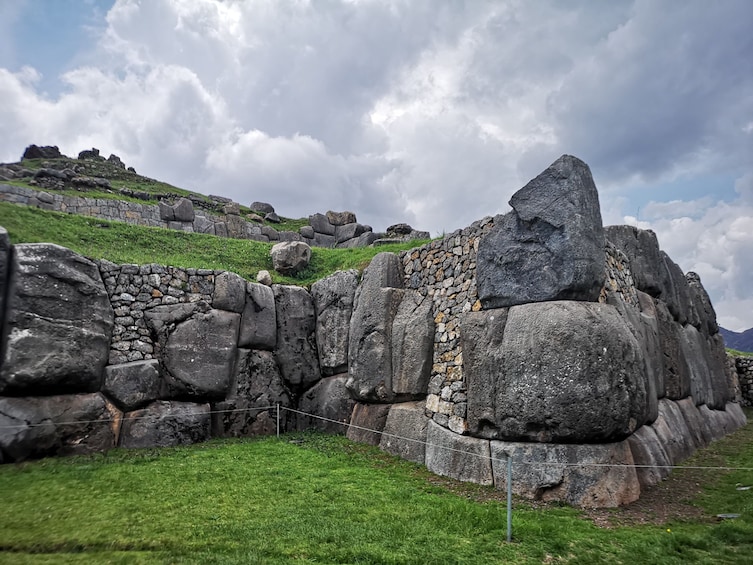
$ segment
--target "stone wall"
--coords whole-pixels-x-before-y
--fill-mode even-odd
[[[741,398],[740,403],[744,406],[753,406],[753,357],[738,356],[730,358],[733,364],[738,378]]]
[[[52,244],[13,245],[0,233],[0,272],[6,289],[0,379],[0,431],[0,455],[4,460],[121,446],[170,445],[219,436],[270,433],[275,425],[268,407],[276,403],[352,424],[348,436],[425,465],[434,473],[505,488],[505,459],[515,459],[514,489],[519,495],[586,506],[612,506],[628,503],[696,450],[745,424],[735,372],[729,370],[713,307],[697,275],[684,272],[660,250],[654,233],[627,226],[602,227],[597,193],[586,164],[565,155],[512,197],[513,212],[481,221],[409,252],[377,254],[360,278],[356,272],[337,273],[307,289],[247,282],[233,273],[93,262]],[[284,428],[318,425],[306,417],[286,419]],[[350,218],[326,218],[335,236]],[[106,420],[111,424],[95,433],[90,420]],[[318,217],[315,232],[332,231]],[[73,418],[81,426],[62,425]]]
[[[138,225],[171,229],[233,238],[275,243],[282,241],[302,241],[312,246],[325,247],[357,247],[370,245],[389,235],[374,233],[372,228],[358,223],[354,214],[350,212],[315,214],[309,217],[310,225],[302,227],[299,232],[279,231],[270,226],[247,220],[241,217],[238,203],[226,202],[222,207],[222,213],[212,214],[205,210],[195,209],[192,201],[186,198],[173,198],[174,203],[164,202],[155,205],[119,200],[71,196],[0,183],[0,201],[55,211],[88,216]],[[412,232],[403,239],[429,238],[427,232]]]

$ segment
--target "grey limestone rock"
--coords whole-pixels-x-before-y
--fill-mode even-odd
[[[9,271],[11,259],[11,242],[7,231],[4,227],[0,226],[0,343],[3,338],[2,333],[6,312],[5,304],[6,298],[6,293],[9,287]],[[2,365],[2,356],[0,353],[0,368]],[[1,345],[0,347],[0,352],[4,350]]]
[[[326,420],[300,415],[298,415],[297,426],[298,430],[316,429],[330,433],[345,435],[355,403],[345,386],[348,374],[341,374],[324,378],[303,394],[299,400],[298,409],[304,412],[325,418]]]
[[[691,390],[690,379],[690,370],[682,349],[683,331],[682,326],[676,322],[663,301],[656,301],[656,307],[660,344],[662,353],[665,393],[668,398],[678,400],[690,395]],[[659,390],[659,397],[663,396]]]
[[[99,390],[102,382],[104,367],[109,356],[109,345],[114,323],[113,311],[97,265],[91,261],[65,248],[50,244],[23,244],[14,246],[10,268],[11,281],[7,298],[6,321],[3,338],[3,359],[0,371],[0,393],[17,395],[44,392],[50,394],[65,392],[94,392]]]
[[[335,226],[331,224],[327,216],[317,213],[309,216],[309,223],[316,233],[335,237]]]
[[[266,270],[260,270],[257,274],[256,280],[259,283],[266,286],[271,286],[272,282],[271,274]]]
[[[698,327],[698,315],[695,310],[691,296],[691,292],[686,277],[681,269],[663,250],[661,253],[666,268],[663,272],[664,276],[660,298],[664,301],[675,320],[681,324],[689,323]]]
[[[246,286],[246,300],[241,319],[239,338],[239,346],[249,348],[271,350],[277,345],[277,320],[274,293],[270,287],[264,284],[248,282]]]
[[[349,328],[359,276],[358,272],[354,270],[339,271],[313,284],[311,288],[311,294],[314,300],[317,321],[316,338],[320,365],[323,373],[329,375],[347,372],[348,354]]]
[[[693,439],[681,410],[675,402],[666,398],[659,401],[659,415],[657,419],[651,426],[655,432],[666,453],[671,465],[676,465],[691,456],[695,449]]]
[[[307,290],[299,287],[282,285],[273,285],[277,322],[277,340],[275,355],[283,377],[287,384],[295,391],[309,387],[321,379],[321,374],[316,349],[316,316],[313,299]]]
[[[353,212],[347,211],[337,212],[333,211],[329,211],[326,213],[326,217],[330,224],[334,226],[344,226],[348,224],[355,224],[357,221],[356,216]]]
[[[240,215],[240,207],[239,203],[230,201],[224,204],[222,210],[224,215]]]
[[[119,443],[121,447],[128,448],[167,447],[181,445],[187,445],[207,440],[210,435],[210,404],[199,404],[187,402],[171,401],[156,401],[145,408],[124,414]]]
[[[271,212],[266,214],[265,213],[264,220],[271,223],[281,223],[281,219],[275,212]]]
[[[425,397],[433,363],[434,329],[432,300],[415,291],[405,291],[393,321],[391,338],[392,354],[392,391],[396,399],[409,399]]]
[[[162,382],[158,360],[152,359],[114,365],[105,367],[105,377],[102,391],[106,394],[124,411],[131,411],[142,407],[158,399],[162,389]]]
[[[263,213],[265,214],[270,213],[274,213],[275,211],[272,205],[264,202],[254,202],[250,204],[249,208],[254,211],[258,213]]]
[[[63,157],[57,146],[39,146],[32,144],[26,148],[22,157],[22,160],[33,159],[55,159]]]
[[[117,425],[121,414],[99,393],[87,394],[17,398],[0,398],[0,458],[9,461],[16,461],[50,455],[68,455],[104,451],[115,446],[118,430]]]
[[[336,239],[334,235],[329,235],[315,232],[313,240],[315,246],[327,248],[334,248],[336,245]]]
[[[215,230],[215,223],[211,220],[204,216],[197,214],[194,219],[193,224],[193,228],[194,232],[208,234],[212,235],[216,235]],[[160,203],[161,208],[162,203]]]
[[[669,475],[671,463],[654,429],[648,425],[643,425],[636,432],[627,439],[636,467],[636,474],[641,487],[646,488],[658,483]]]
[[[633,466],[633,457],[627,441],[608,444],[544,444],[491,441],[490,444],[495,486],[499,489],[507,489],[507,458],[512,457],[512,478],[513,492],[526,498],[547,501],[563,501],[579,507],[614,507],[630,503],[638,499],[640,492],[639,480]]]
[[[239,349],[234,380],[226,400],[212,404],[212,435],[222,437],[242,437],[272,434],[276,432],[276,405],[291,407],[291,394],[285,385],[272,352],[243,349]]]
[[[655,233],[650,230],[644,230],[628,225],[605,226],[605,237],[628,257],[633,278],[637,288],[653,297],[659,297],[662,292],[666,270]]]
[[[426,437],[429,419],[425,414],[425,401],[420,401],[393,404],[388,414],[379,445],[382,450],[406,460],[421,464],[425,463]]]
[[[193,203],[188,198],[181,198],[173,205],[174,217],[175,221],[184,222],[193,222],[195,217]]]
[[[302,226],[299,230],[300,235],[308,239],[313,239],[315,235],[314,229],[310,226]]]
[[[356,223],[348,223],[346,224],[336,226],[336,231],[335,235],[336,243],[340,244],[341,243],[358,237],[366,231],[363,225]]]
[[[706,425],[705,419],[691,396],[681,400],[675,401],[682,414],[691,436],[695,448],[698,449],[705,447],[714,439]]]
[[[497,308],[532,302],[559,300],[596,301],[604,282],[605,243],[597,191],[587,165],[575,157],[564,155],[514,195],[510,201],[513,211],[495,219],[493,229],[481,238],[477,257],[478,294],[484,308]]]
[[[690,291],[691,298],[695,311],[698,315],[699,329],[703,333],[707,335],[715,335],[720,331],[717,323],[716,314],[708,294],[702,284],[699,275],[693,272],[687,272],[686,277]]]
[[[245,280],[237,274],[225,271],[215,277],[215,283],[213,299],[213,308],[239,313],[243,312],[246,300],[246,288],[247,284]]]
[[[490,445],[488,440],[459,435],[435,423],[430,421],[427,428],[427,443],[425,457],[425,463],[428,470],[438,475],[447,476],[460,481],[469,482],[485,485],[493,485],[493,478]]]
[[[211,309],[205,313],[195,313],[191,318],[178,324],[168,337],[164,351],[163,360],[166,371],[165,377],[170,393],[175,396],[208,399],[224,398],[229,387],[238,342],[240,314]]]
[[[270,252],[272,259],[274,269],[280,273],[288,275],[293,275],[299,273],[308,266],[311,259],[311,247],[305,243],[296,241],[286,241],[274,245]]]
[[[345,436],[352,441],[374,445],[379,445],[389,412],[392,406],[391,404],[372,404],[356,403],[354,407],[350,421],[350,425]]]
[[[608,305],[567,301],[515,305],[505,314],[504,309],[470,313],[463,319],[461,336],[466,382],[468,389],[468,426],[471,434],[494,439],[577,443],[620,441],[644,423],[646,415],[646,394],[643,360],[639,344],[615,309]]]

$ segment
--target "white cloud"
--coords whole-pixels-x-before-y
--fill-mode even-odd
[[[41,93],[34,69],[14,73],[0,67],[0,160],[15,161],[28,143],[55,144],[70,155],[92,146],[117,154],[144,174],[206,193],[227,195],[243,203],[266,199],[285,215],[300,216],[329,209],[350,209],[378,230],[402,220],[433,232],[452,231],[486,215],[505,212],[510,195],[563,153],[575,154],[590,164],[599,189],[606,224],[632,213],[631,222],[656,228],[663,246],[684,269],[697,269],[724,312],[753,295],[741,282],[753,244],[746,235],[752,201],[753,36],[747,28],[753,17],[753,2],[732,0],[716,5],[694,0],[676,6],[644,0],[602,3],[542,1],[468,2],[405,1],[309,2],[186,0],[118,0],[112,7],[97,43],[82,45],[77,67],[61,77],[63,92],[52,100]],[[698,176],[735,176],[738,202],[726,205],[718,195],[669,196],[644,190],[642,200],[625,188]]]

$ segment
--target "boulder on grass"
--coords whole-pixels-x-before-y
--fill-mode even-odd
[[[208,404],[199,404],[187,402],[169,401],[158,401],[142,409],[125,414],[121,429],[120,446],[126,448],[165,447],[194,444],[209,439],[210,429],[210,408]]]
[[[311,248],[308,244],[297,241],[286,241],[274,245],[270,252],[272,259],[274,269],[281,274],[290,275],[294,275],[302,271],[309,265],[311,258]]]

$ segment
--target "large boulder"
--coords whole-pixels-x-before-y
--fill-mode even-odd
[[[213,307],[220,310],[224,310],[239,313],[243,313],[246,300],[246,288],[247,284],[245,280],[237,274],[225,271],[215,277],[215,282],[213,298]]]
[[[120,413],[99,393],[88,394],[15,398],[0,398],[0,461],[17,461],[40,456],[79,454],[102,451],[112,448],[116,443]]]
[[[655,233],[650,230],[644,230],[628,225],[605,226],[605,233],[607,240],[611,242],[626,255],[629,261],[633,279],[637,288],[653,297],[659,297],[662,292],[665,276],[666,267],[663,260]]]
[[[262,283],[256,283],[248,282],[246,286],[246,300],[241,319],[239,338],[239,347],[273,350],[277,343],[277,319],[274,295],[273,291],[269,286]]]
[[[284,285],[273,285],[277,323],[277,341],[275,355],[283,377],[288,386],[295,391],[309,387],[321,379],[321,374],[316,349],[316,315],[312,296],[303,288]]]
[[[434,330],[433,311],[433,300],[415,291],[405,291],[393,321],[391,338],[392,352],[392,391],[395,398],[400,400],[425,397],[433,363]]]
[[[575,157],[564,155],[514,195],[510,201],[513,211],[503,216],[496,216],[492,230],[480,239],[477,257],[477,273],[479,298],[484,308],[497,308],[532,302],[559,300],[596,301],[604,282],[605,242],[597,191],[588,166]]]
[[[163,356],[163,360],[166,371],[165,378],[171,394],[176,397],[189,397],[205,399],[224,398],[230,385],[239,334],[240,314],[211,309],[205,313],[197,312],[191,318],[178,324],[167,339]]]
[[[646,488],[658,483],[669,475],[671,463],[666,452],[653,428],[645,424],[627,439],[636,467],[637,478],[642,488]]]
[[[352,413],[349,426],[346,435],[351,441],[373,445],[379,445],[389,412],[392,406],[391,404],[370,404],[356,403]]]
[[[330,433],[345,435],[355,403],[345,386],[347,379],[347,373],[324,378],[301,396],[298,407],[300,411],[320,417],[318,418],[298,414],[297,425],[298,430],[315,429]]]
[[[326,213],[326,217],[330,224],[334,226],[343,226],[347,224],[353,224],[357,222],[355,213],[348,211],[337,212],[335,211],[329,211]]]
[[[277,405],[284,407],[291,407],[291,394],[285,385],[277,363],[272,352],[239,349],[233,383],[226,399],[212,405],[212,435],[222,437],[241,437],[274,434],[277,427],[276,417]]]
[[[431,421],[427,426],[425,462],[427,468],[430,472],[465,482],[471,482],[484,485],[493,485],[493,479],[490,448],[490,441],[481,439],[459,435]]]
[[[682,349],[683,329],[681,325],[675,321],[672,315],[663,301],[656,301],[656,308],[659,336],[663,362],[664,392],[668,398],[678,400],[690,395],[691,390],[690,377],[690,370]],[[659,391],[659,397],[665,396]]]
[[[275,211],[274,207],[270,204],[263,202],[252,202],[249,207],[254,212],[267,214],[268,213],[274,213]]]
[[[325,235],[332,236],[334,242],[335,230],[335,226],[329,221],[328,216],[318,213],[309,216],[309,223],[316,233]]]
[[[160,373],[159,362],[155,359],[151,359],[107,366],[105,370],[105,376],[102,391],[110,397],[118,406],[122,410],[128,412],[144,406],[158,399],[161,393],[163,382]]]
[[[113,310],[96,264],[68,249],[53,244],[23,244],[15,246],[12,256],[6,318],[3,339],[3,357],[0,372],[0,392],[7,395],[38,394],[54,394],[66,392],[95,392],[101,388],[104,367],[107,361],[114,320]]]
[[[699,275],[694,272],[687,272],[686,278],[690,291],[691,298],[699,323],[699,330],[706,335],[715,335],[720,331],[717,323],[716,314],[708,294],[702,284]]]
[[[672,400],[666,398],[659,401],[659,416],[651,425],[666,453],[671,465],[676,465],[691,456],[695,450],[694,440],[679,406]]]
[[[465,374],[468,391],[467,420],[470,434],[493,439],[549,442],[582,443],[618,441],[628,436],[644,422],[646,413],[646,388],[641,347],[613,306],[594,303],[561,301],[522,305],[504,309],[468,313],[462,322],[461,336]]]
[[[273,268],[281,274],[292,275],[299,273],[309,265],[311,258],[311,248],[308,244],[298,241],[284,241],[273,246],[270,252],[273,264]]]
[[[174,220],[180,222],[193,222],[195,216],[193,204],[188,198],[180,198],[173,206]]]
[[[126,448],[167,447],[197,443],[209,439],[210,429],[210,405],[175,401],[157,401],[142,409],[125,414],[121,427],[120,446]]]
[[[547,501],[563,501],[578,507],[614,507],[630,503],[638,499],[641,490],[629,444],[625,441],[609,444],[561,445],[491,441],[490,445],[495,487],[502,489],[507,489],[507,459],[512,457],[512,484],[513,492],[526,498]]]
[[[354,270],[339,271],[313,284],[311,288],[311,294],[314,300],[316,312],[316,339],[321,369],[324,374],[331,375],[346,372],[348,363],[348,344],[350,323],[359,276],[358,272]]]
[[[425,414],[425,401],[420,401],[393,404],[387,417],[379,445],[382,450],[406,460],[421,464],[425,463],[426,437],[429,419]]]
[[[691,295],[691,291],[686,278],[682,270],[663,250],[661,254],[666,268],[663,273],[664,277],[662,284],[662,289],[660,297],[666,304],[674,319],[681,324],[687,323],[698,326],[698,315],[695,310]]]
[[[2,340],[2,329],[4,326],[5,315],[6,311],[5,304],[8,285],[8,279],[11,257],[10,255],[12,247],[8,233],[6,229],[0,226],[0,343]],[[2,364],[2,357],[0,357],[0,367]]]
[[[32,144],[26,148],[22,157],[22,160],[31,159],[55,159],[63,157],[59,150],[58,146],[39,146]]]

